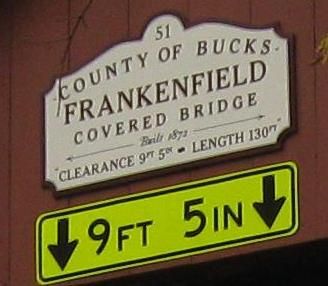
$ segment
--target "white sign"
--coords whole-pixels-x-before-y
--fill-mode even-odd
[[[147,27],[141,40],[122,43],[111,48],[77,71],[57,80],[45,99],[45,131],[46,137],[45,180],[53,185],[57,191],[72,189],[201,160],[277,144],[281,134],[291,127],[288,41],[277,34],[273,29],[251,29],[219,23],[205,23],[186,29],[177,17],[165,14],[153,20]]]

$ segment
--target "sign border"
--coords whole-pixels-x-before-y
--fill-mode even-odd
[[[296,93],[295,89],[296,85],[295,58],[295,39],[294,34],[289,34],[283,33],[279,22],[260,26],[224,20],[210,18],[206,20],[198,21],[188,21],[184,16],[169,12],[156,14],[149,19],[142,28],[138,37],[127,37],[127,39],[110,45],[91,59],[85,63],[80,65],[76,69],[59,75],[53,79],[51,87],[47,89],[45,94],[52,90],[55,81],[76,72],[93,61],[104,53],[117,46],[135,41],[141,41],[146,30],[152,21],[161,16],[172,16],[178,18],[182,24],[185,31],[198,25],[212,23],[233,25],[242,28],[260,30],[272,28],[277,35],[287,40],[288,46],[288,56],[289,74],[288,72],[289,96],[290,127],[284,130],[279,136],[276,143],[265,146],[256,147],[246,150],[239,151],[222,155],[215,155],[211,157],[203,158],[197,160],[193,162],[178,163],[177,165],[147,171],[135,174],[130,174],[117,178],[105,180],[100,182],[96,182],[82,186],[73,187],[62,191],[57,191],[55,186],[52,182],[47,180],[46,175],[46,126],[45,122],[46,114],[46,96],[42,97],[43,116],[42,127],[43,125],[42,161],[43,171],[42,177],[43,187],[51,190],[55,197],[61,197],[74,195],[83,192],[104,189],[109,186],[114,186],[141,180],[166,174],[170,174],[176,172],[180,172],[182,165],[185,171],[197,167],[208,166],[214,163],[222,163],[228,160],[234,160],[272,152],[281,149],[283,142],[287,136],[297,131],[296,116]]]
[[[109,272],[108,270],[117,271],[152,263],[161,263],[169,260],[173,260],[185,257],[190,253],[190,256],[204,254],[210,252],[222,250],[247,244],[251,244],[266,240],[267,237],[280,238],[284,234],[294,235],[299,229],[299,209],[297,165],[292,161],[261,167],[249,170],[232,173],[213,178],[205,179],[156,190],[144,193],[131,195],[121,198],[111,199],[85,206],[79,206],[64,210],[55,211],[49,214],[41,215],[36,222],[36,254],[37,280],[44,285],[59,282],[92,276]],[[68,274],[59,275],[54,278],[44,278],[42,275],[42,248],[41,244],[42,238],[41,225],[44,220],[60,216],[72,214],[85,210],[85,211],[131,201],[183,191],[191,188],[200,187],[211,184],[220,183],[245,177],[279,170],[288,169],[291,173],[291,192],[292,224],[290,228],[265,234],[258,235],[222,242],[220,242],[204,246],[192,248],[135,260],[123,262],[112,265],[99,267]]]

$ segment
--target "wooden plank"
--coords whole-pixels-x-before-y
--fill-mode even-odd
[[[7,285],[9,278],[9,241],[10,237],[9,230],[9,218],[10,206],[9,202],[10,186],[10,154],[9,150],[10,146],[10,131],[9,127],[10,117],[10,81],[11,49],[12,27],[12,6],[7,3],[0,3],[0,32],[1,36],[0,47],[0,95],[0,131],[1,135],[0,140],[0,160],[1,164],[0,175],[0,224],[2,228],[0,236],[0,286]]]
[[[328,63],[324,64],[318,63],[315,68],[316,80],[316,89],[315,94],[316,98],[316,124],[315,124],[317,147],[317,153],[314,154],[317,161],[317,190],[312,190],[314,196],[317,196],[318,203],[316,206],[317,210],[316,210],[318,222],[321,226],[318,231],[318,235],[328,238],[327,221],[327,215],[322,214],[327,214],[328,188],[328,184],[327,180],[328,174],[328,159],[327,144],[328,140],[327,123],[327,119],[328,101],[327,97],[328,91]],[[315,45],[314,49],[318,47],[321,40],[328,35],[328,23],[327,19],[328,11],[328,2],[324,0],[317,0],[315,3]]]
[[[86,24],[87,28],[82,27],[75,36],[72,45],[70,61],[72,70],[88,62],[88,58],[96,56],[101,52],[115,44],[132,40],[139,39],[147,23],[156,15],[169,11],[173,13],[181,12],[187,10],[187,1],[124,1],[118,2],[113,0],[111,1],[94,1],[91,6],[86,17]],[[128,182],[94,191],[86,191],[81,195],[73,196],[70,200],[70,205],[75,205],[95,201],[99,201],[111,197],[117,197],[157,187],[161,184],[167,183],[169,177],[172,181],[172,176],[167,176],[161,177],[157,177],[135,182]],[[142,267],[120,271],[89,278],[83,279],[83,283],[89,283],[102,280],[111,279],[129,274],[151,271],[155,267],[152,265],[148,265]],[[72,17],[77,17],[81,12],[81,8],[90,2],[84,0],[82,6],[80,1],[76,1],[72,0]],[[157,265],[157,269],[165,268],[177,264],[168,262],[164,265]],[[180,181],[180,177],[175,177],[177,181]],[[73,24],[70,29],[74,28]]]
[[[130,10],[129,30],[129,34],[130,38],[135,38],[139,39],[142,35],[144,29],[151,19],[152,20],[156,16],[163,14],[171,14],[179,16],[184,19],[188,19],[188,0],[168,0],[164,1],[150,0],[140,0],[138,1],[130,1],[129,12]]]
[[[191,24],[199,24],[203,22],[213,21],[241,25],[249,25],[250,21],[250,6],[249,1],[237,0],[229,1],[219,0],[208,0],[204,1],[198,0],[193,0],[190,4],[190,20]],[[247,166],[251,166],[252,161],[244,158],[238,158],[238,160],[226,160],[216,163],[206,164],[206,162],[201,166],[192,170],[191,173],[191,177],[195,179],[199,179],[214,176],[239,170],[241,170]]]
[[[83,0],[72,0],[70,3],[70,34],[72,35],[69,59],[69,73],[71,73],[87,64],[92,60],[117,44],[128,40],[128,0],[119,1],[113,0],[99,0],[95,1]],[[129,184],[121,184],[108,188],[101,188],[90,190],[86,190],[81,193],[73,194],[68,201],[70,206],[105,200],[111,197],[119,197],[130,192]],[[112,273],[110,274],[98,275],[84,278],[77,281],[73,281],[67,285],[82,283],[90,285],[96,281],[106,281],[108,276],[112,279],[123,274]],[[84,20],[78,23],[80,18]]]
[[[146,25],[153,16],[158,14],[162,11],[165,12],[169,11],[173,12],[182,11],[187,9],[187,1],[167,1],[167,3],[156,1],[107,1],[93,1],[84,15],[84,24],[81,24],[74,36],[71,43],[69,60],[71,72],[86,64],[100,53],[121,42],[138,39]],[[96,190],[90,190],[80,194],[71,196],[69,200],[71,206],[107,199],[110,197],[116,197],[152,188],[158,187],[160,183],[166,184],[169,177],[172,181],[172,176],[165,176],[131,183],[122,183],[119,185]],[[107,279],[111,279],[133,273],[138,273],[153,270],[154,265],[149,265],[134,269],[130,269],[92,277],[83,279],[83,283],[89,284],[98,281],[103,281]],[[90,3],[88,0],[82,1],[71,0],[70,23],[71,34],[74,31],[76,23],[83,12],[85,7]],[[157,265],[157,269],[165,268],[177,264],[168,262],[164,265]],[[175,176],[177,182],[180,182],[180,176]]]
[[[148,23],[155,17],[164,14],[172,14],[181,18],[187,26],[189,7],[189,0],[169,0],[165,1],[149,0],[140,0],[138,1],[129,1],[129,39],[140,39]],[[152,177],[148,177],[145,179],[136,181],[130,184],[131,193],[137,193],[142,191],[151,190],[166,186],[178,184],[190,179],[189,173],[182,169],[176,172],[167,174],[161,173]],[[178,260],[170,261],[163,263],[146,265],[142,267],[133,268],[126,271],[130,274],[130,275],[173,267],[190,263],[190,257]]]
[[[219,0],[208,0],[204,1],[198,0],[192,0],[190,6],[190,20],[191,24],[197,24],[210,21],[249,26],[251,17],[250,10],[250,5],[249,1],[237,0],[229,1]],[[205,163],[198,168],[191,169],[191,176],[194,180],[198,179],[210,177],[246,169],[253,167],[253,160],[248,158],[235,156],[239,159],[229,160],[222,160],[208,164]],[[192,258],[194,264],[210,261],[217,260],[218,257],[222,258],[239,254],[243,251],[239,247],[231,249],[219,252],[215,252],[200,256],[196,256]]]
[[[326,16],[328,11],[327,1],[321,0],[314,2],[303,0],[253,0],[249,1],[239,0],[226,1],[222,0],[169,0],[165,1],[149,0],[128,1],[102,0],[92,1],[86,0],[54,1],[50,3],[41,1],[16,1],[15,24],[15,37],[13,45],[12,112],[12,180],[10,217],[11,253],[10,269],[8,269],[8,254],[0,257],[0,282],[8,284],[8,274],[11,278],[11,285],[35,285],[35,250],[34,223],[40,213],[65,207],[143,191],[179,183],[188,180],[206,177],[286,160],[294,160],[300,165],[301,215],[302,226],[297,236],[282,240],[237,248],[222,252],[151,265],[82,280],[83,284],[121,276],[188,264],[220,259],[226,257],[305,241],[327,236],[326,224],[327,210],[326,206],[327,186],[325,179],[328,156],[325,147],[328,138],[325,130],[327,102],[327,66],[318,65],[315,70],[311,63],[318,40],[327,30]],[[57,76],[69,73],[84,65],[108,48],[122,41],[140,38],[146,25],[154,16],[170,12],[183,18],[187,26],[210,20],[265,26],[279,22],[283,34],[295,34],[296,44],[295,60],[296,80],[294,88],[296,94],[298,131],[285,141],[281,150],[268,153],[211,165],[189,171],[184,170],[135,182],[88,192],[68,198],[64,197],[56,199],[51,191],[43,189],[43,137],[42,98]],[[6,82],[0,87],[7,96],[1,97],[0,129],[8,133],[9,107],[9,86],[6,77],[0,76]],[[5,204],[0,217],[0,223],[8,224],[8,192],[0,192],[0,202]],[[1,73],[9,73],[8,58],[0,58]],[[1,184],[9,184],[5,172],[0,171]],[[67,41],[78,21],[81,21],[69,45]],[[0,236],[0,245],[8,246],[9,242],[7,237]],[[0,44],[0,55],[8,53],[6,44]],[[5,151],[0,156],[5,165],[10,166]],[[1,150],[9,150],[9,141],[1,142]],[[79,18],[89,3],[91,3],[82,22]],[[79,285],[82,281],[73,281],[65,285]],[[316,28],[312,25],[316,14]],[[315,42],[314,29],[318,37]],[[62,63],[67,50],[67,58]]]
[[[130,10],[129,27],[129,37],[132,39],[140,39],[148,23],[157,16],[164,14],[172,14],[180,17],[186,26],[188,26],[189,8],[189,0],[170,0],[166,1],[146,0],[142,0],[140,1],[130,1],[129,12]],[[131,187],[134,193],[142,191],[154,189],[183,182],[190,179],[189,172],[185,172],[182,168],[173,173],[161,173],[159,174],[141,181],[134,182]]]
[[[71,34],[74,33],[74,29],[77,29],[72,40],[70,54],[70,73],[76,70],[76,68],[81,67],[87,64],[102,53],[119,43],[128,39],[128,1],[103,0],[90,2],[89,0],[82,1],[74,0],[71,3],[71,22],[70,26]],[[108,190],[108,188],[97,190],[87,190],[80,194],[72,196],[70,200],[71,205],[81,204],[87,202],[103,200],[109,197],[115,197],[129,192],[129,186],[123,183],[123,186],[113,187]],[[83,23],[77,23],[82,14],[83,18]],[[75,25],[79,25],[78,29]]]
[[[249,1],[239,0],[232,0],[228,1],[220,0],[192,0],[190,3],[190,20],[194,23],[208,21],[212,20],[217,21],[232,23],[245,24],[249,24],[251,15],[250,14],[250,6]]]
[[[70,33],[75,36],[71,39],[71,45],[70,72],[81,66],[85,65],[100,54],[116,44],[127,39],[128,31],[128,0],[117,1],[113,0],[99,0],[95,1],[85,0],[72,0],[70,6],[71,6],[70,25]]]
[[[277,245],[292,244],[317,238],[322,227],[323,223],[323,202],[320,198],[321,195],[317,187],[317,171],[315,159],[316,153],[316,138],[315,83],[315,76],[313,67],[311,64],[313,57],[314,28],[313,23],[313,1],[302,0],[298,1],[288,0],[268,1],[252,0],[252,23],[260,25],[269,25],[275,23],[280,24],[280,30],[283,35],[294,35],[295,42],[292,54],[294,61],[292,68],[292,75],[294,75],[292,90],[294,94],[296,106],[296,119],[297,131],[285,140],[282,150],[265,156],[256,162],[266,162],[293,160],[299,165],[300,213],[300,218],[302,225],[297,235],[286,240],[282,241],[277,241]]]
[[[130,1],[130,14],[129,35],[131,39],[137,39],[141,38],[143,32],[148,23],[156,16],[164,14],[172,14],[181,18],[185,26],[189,26],[189,1],[183,0],[176,1],[176,0],[163,1],[149,0],[143,0],[141,1]],[[163,187],[178,184],[186,181],[190,181],[190,172],[182,167],[174,172],[159,172],[159,174],[147,178],[141,181],[136,181],[131,184],[131,193],[137,193],[143,191],[152,190]],[[149,265],[128,270],[130,274],[134,274],[156,270],[164,269],[181,265],[190,264],[192,258],[186,258],[170,261],[161,264]]]
[[[36,285],[35,276],[36,263],[35,258],[35,221],[41,213],[67,206],[67,200],[56,200],[51,191],[43,189],[43,173],[44,169],[43,162],[43,95],[52,87],[54,79],[63,71],[62,59],[67,37],[67,1],[54,2],[44,1],[16,1],[14,19],[15,25],[13,45],[12,82],[12,144],[11,148],[12,166],[11,179],[12,183],[11,196],[11,208],[10,212],[11,222],[10,232],[11,236],[10,247],[11,258],[10,265],[10,285]]]

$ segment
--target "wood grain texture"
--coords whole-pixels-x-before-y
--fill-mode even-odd
[[[120,1],[111,0],[109,1],[102,0],[98,1],[92,1],[88,0],[82,1],[74,0],[70,2],[70,34],[73,35],[69,54],[69,61],[70,65],[69,69],[70,73],[74,71],[78,68],[88,64],[92,60],[117,44],[128,40],[128,10],[128,0]],[[119,187],[101,188],[97,190],[85,192],[71,197],[70,201],[70,205],[75,205],[89,202],[98,201],[125,194],[129,192],[129,184],[121,184]],[[84,19],[79,23],[77,23],[80,16]],[[74,33],[74,28],[77,31]],[[85,11],[83,16],[83,11]]]
[[[190,20],[191,24],[198,24],[209,21],[229,23],[244,25],[250,25],[250,12],[251,10],[250,1],[236,0],[229,1],[221,0],[207,0],[203,1],[199,0],[190,1]],[[237,160],[224,160],[220,162],[207,164],[205,162],[204,166],[191,170],[191,177],[195,180],[209,177],[245,169],[253,167],[252,160],[244,157]]]
[[[189,20],[189,0],[170,0],[166,1],[148,0],[132,1],[130,0],[129,16],[129,37],[135,39],[141,38],[145,28],[150,21],[156,16],[169,13],[180,17],[186,26],[188,26]],[[180,183],[191,179],[188,171],[183,170],[183,166],[181,169],[169,174],[163,174],[148,178],[142,181],[137,181],[131,185],[131,191],[137,192],[155,189]]]
[[[251,13],[250,15],[251,8],[249,0],[233,0],[229,1],[219,0],[194,0],[190,2],[190,16],[191,22],[195,23],[199,23],[205,21],[209,21],[211,20],[225,22],[229,23],[248,24],[250,23]]]
[[[26,285],[31,286],[36,285],[35,276],[36,263],[35,258],[35,221],[41,213],[67,206],[67,200],[56,201],[51,192],[42,188],[43,179],[43,97],[46,91],[52,87],[54,80],[63,69],[61,61],[66,44],[67,30],[67,1],[56,2],[32,1],[16,1],[15,4],[12,67],[12,91],[11,96],[12,110],[11,130],[12,134],[11,157],[11,166],[10,215],[11,219],[10,264],[10,285]]]
[[[315,223],[320,215],[317,208],[318,204],[316,197],[320,195],[317,188],[316,174],[317,172],[315,159],[316,149],[316,133],[315,128],[316,124],[315,95],[315,75],[314,68],[311,64],[314,53],[314,34],[313,1],[308,1],[304,0],[298,1],[276,1],[268,3],[267,1],[252,0],[252,22],[259,25],[261,24],[276,23],[282,35],[293,35],[294,39],[294,47],[292,50],[293,63],[292,70],[292,90],[296,107],[296,132],[287,138],[283,144],[281,151],[264,157],[266,162],[291,160],[297,163],[299,168],[300,210],[300,219],[301,223],[299,234],[287,241],[290,243],[305,239],[313,239],[318,235],[319,225]],[[258,157],[257,162],[262,160]]]
[[[328,64],[322,64],[318,63],[315,68],[316,82],[315,96],[316,104],[316,122],[313,128],[315,128],[316,148],[317,151],[315,155],[316,165],[317,170],[316,177],[316,186],[317,190],[312,190],[312,192],[316,192],[318,197],[316,198],[321,202],[315,202],[316,214],[316,220],[318,225],[317,229],[318,236],[327,237],[327,231],[323,226],[328,224],[327,204],[328,200],[328,184],[327,180],[328,174],[328,170],[327,166],[328,162],[328,154],[327,150],[328,136],[327,121],[328,123],[328,116],[327,112],[328,108]],[[315,9],[314,13],[315,17],[315,48],[317,48],[320,42],[328,32],[328,23],[327,19],[328,11],[328,2],[323,0],[315,0]]]
[[[10,255],[9,251],[10,239],[10,205],[9,201],[10,175],[10,130],[9,126],[10,122],[10,96],[11,90],[10,86],[11,76],[11,40],[12,35],[11,31],[12,27],[12,6],[8,3],[0,3],[0,14],[5,16],[0,18],[0,32],[1,36],[0,45],[0,112],[0,160],[1,164],[0,173],[0,224],[2,228],[0,235],[0,285],[6,285],[9,280],[9,259]]]
[[[165,1],[149,0],[142,0],[136,1],[130,0],[129,3],[129,37],[136,38],[140,38],[142,35],[144,29],[151,19],[158,15],[163,14],[171,13],[175,15],[179,16],[186,20],[188,18],[188,14],[189,4],[188,0],[169,0]]]
[[[117,1],[113,0],[99,0],[95,1],[85,0],[81,1],[77,0],[70,0],[70,35],[74,37],[71,39],[70,60],[70,71],[73,71],[89,62],[103,52],[110,48],[114,45],[127,40],[128,32],[128,0]],[[73,36],[74,30],[76,29],[75,33]]]

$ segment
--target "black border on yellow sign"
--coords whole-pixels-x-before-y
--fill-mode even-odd
[[[295,170],[292,165],[287,162],[280,165],[276,165],[248,171],[244,171],[240,173],[225,176],[221,178],[217,178],[207,181],[200,181],[179,187],[173,187],[156,192],[144,193],[140,195],[131,196],[93,204],[91,205],[79,207],[73,209],[65,210],[43,216],[37,224],[37,262],[38,260],[37,270],[41,281],[47,284],[84,277],[88,274],[93,275],[103,273],[107,270],[115,269],[117,270],[149,263],[154,262],[159,262],[163,260],[168,260],[171,256],[172,259],[202,251],[208,251],[229,245],[245,243],[249,241],[260,240],[267,237],[278,236],[289,233],[296,227],[298,227],[298,217],[297,208],[298,200],[296,194],[296,177]],[[291,198],[292,224],[290,228],[284,230],[257,235],[206,245],[185,250],[177,251],[145,258],[133,260],[115,264],[103,266],[67,274],[60,275],[49,278],[43,277],[42,272],[42,225],[43,221],[57,217],[61,217],[79,212],[91,210],[127,202],[178,192],[182,192],[189,189],[201,187],[213,184],[221,183],[246,177],[274,171],[282,170],[287,168],[291,174]]]

